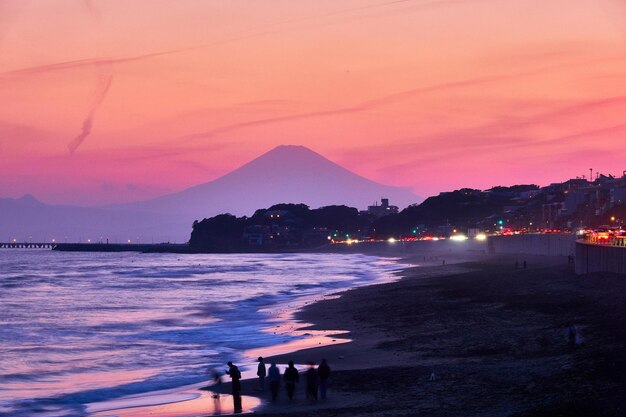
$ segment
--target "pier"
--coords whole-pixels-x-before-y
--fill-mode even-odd
[[[43,243],[21,242],[10,242],[4,243],[0,242],[0,249],[53,249],[58,243]]]
[[[34,242],[0,242],[0,249],[45,249],[66,252],[131,252],[154,253],[188,253],[193,252],[190,248],[188,244],[173,244],[169,243],[153,244],[141,244],[125,243],[121,244],[113,243],[82,243]]]
[[[173,244],[169,243],[153,244],[146,244],[124,243],[120,244],[112,243],[63,243],[59,244],[56,244],[52,249],[56,251],[73,252],[131,252],[154,253],[187,253],[191,252],[190,248],[188,244]]]

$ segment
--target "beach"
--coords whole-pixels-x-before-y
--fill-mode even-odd
[[[244,409],[262,415],[335,416],[509,416],[513,417],[548,416],[626,416],[624,397],[626,390],[626,332],[622,324],[626,319],[626,280],[617,275],[599,274],[582,277],[573,275],[573,267],[564,257],[516,256],[473,254],[407,254],[398,263],[419,265],[400,270],[398,281],[356,288],[308,303],[297,311],[288,325],[298,329],[299,334],[312,336],[301,343],[257,349],[247,352],[247,357],[266,356],[266,363],[285,364],[292,359],[302,372],[310,360],[318,363],[325,357],[332,369],[328,400],[310,401],[305,398],[305,376],[301,375],[294,402],[288,402],[282,386],[277,403],[269,402],[269,390],[260,393],[253,373],[248,373],[243,381]],[[231,397],[223,394],[219,408],[214,406],[208,391],[196,386],[175,394],[180,396],[202,393],[191,401],[105,412],[96,416],[202,416],[231,412]],[[571,343],[570,328],[576,328],[576,342]],[[229,384],[224,384],[221,392],[230,392]]]
[[[296,350],[315,344],[330,342],[321,331],[312,338],[297,332],[290,314],[306,303],[346,289],[393,280],[398,265],[389,259],[357,254],[162,254],[61,252],[46,250],[11,249],[1,252],[0,261],[0,384],[0,417],[71,417],[95,415],[139,415],[188,416],[206,415],[215,410],[228,412],[228,401],[213,406],[212,398],[198,388],[207,384],[215,371],[223,373],[227,360],[239,364],[245,376],[254,376],[255,362],[246,353],[261,349],[278,353]],[[250,410],[260,402],[249,396],[243,400],[245,409]]]
[[[443,266],[404,269],[401,281],[349,290],[337,299],[320,302],[307,307],[297,315],[300,320],[315,324],[311,329],[341,328],[349,330],[350,343],[298,352],[269,359],[281,362],[291,359],[299,363],[326,358],[334,371],[328,401],[310,404],[301,397],[293,406],[282,402],[261,408],[260,415],[286,414],[308,416],[396,416],[401,415],[458,416],[626,416],[624,397],[626,390],[626,332],[622,324],[626,318],[626,281],[621,276],[602,274],[583,277],[575,276],[565,258],[525,257],[528,269],[514,268],[518,258],[506,256],[492,257],[486,255],[473,262]],[[570,326],[576,326],[579,340],[571,347],[568,333]]]

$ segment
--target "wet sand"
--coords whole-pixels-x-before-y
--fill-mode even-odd
[[[477,254],[454,256],[448,254],[407,257],[400,262],[423,265],[404,270],[400,281],[354,289],[307,306],[295,315],[301,323],[315,323],[299,330],[304,333],[321,334],[320,339],[311,339],[303,345],[279,346],[270,349],[247,352],[249,356],[279,354],[266,360],[284,363],[293,359],[303,371],[307,362],[326,358],[333,370],[328,400],[314,402],[304,399],[304,374],[293,402],[287,401],[283,387],[276,404],[269,403],[269,392],[258,392],[256,380],[243,381],[242,395],[257,397],[265,402],[254,410],[259,415],[336,416],[503,416],[520,417],[587,416],[622,417],[626,414],[626,279],[622,276],[604,274],[576,277],[565,258],[527,257],[528,269],[515,269],[516,257]],[[214,414],[210,395],[205,391],[199,398],[174,404],[99,414],[129,417],[156,416],[203,416]],[[575,324],[584,340],[574,348],[568,344],[568,327]],[[230,397],[224,396],[220,411],[228,414]],[[334,328],[349,331],[333,335]],[[249,399],[250,408],[259,404]],[[227,383],[222,392],[230,391]],[[191,394],[197,390],[176,393]]]
[[[542,416],[626,416],[626,277],[606,274],[577,277],[565,258],[527,257],[528,269],[515,269],[515,258],[481,256],[477,261],[456,265],[406,269],[402,281],[349,290],[338,299],[319,302],[306,308],[296,316],[306,322],[316,323],[313,329],[348,329],[351,333],[337,336],[354,339],[349,343],[281,355],[270,359],[282,362],[292,359],[299,363],[326,358],[334,370],[328,401],[313,403],[304,400],[304,384],[298,389],[299,398],[292,404],[287,403],[282,392],[280,402],[263,407],[258,415],[341,416]],[[573,348],[568,344],[568,327],[575,324],[583,342]]]

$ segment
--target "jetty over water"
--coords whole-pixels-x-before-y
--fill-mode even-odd
[[[192,252],[188,244],[173,244],[169,243],[153,244],[143,244],[125,243],[121,244],[113,243],[69,243],[47,242],[0,242],[0,249],[45,249],[57,251],[72,252],[132,252],[155,253],[187,253]]]
[[[147,244],[125,243],[120,244],[114,243],[63,243],[56,246],[52,249],[56,251],[75,252],[132,252],[155,253],[190,253],[190,248],[188,244],[173,244],[169,243],[153,244]]]
[[[58,244],[49,242],[45,243],[21,242],[10,242],[4,243],[0,242],[0,249],[53,249]]]

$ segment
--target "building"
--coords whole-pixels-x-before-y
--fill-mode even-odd
[[[626,202],[626,188],[617,188],[611,190],[611,203],[612,205],[621,204],[625,204]]]
[[[399,212],[399,208],[396,206],[389,205],[389,199],[385,198],[381,198],[381,205],[375,204],[371,206],[368,206],[367,213],[373,217],[378,218],[386,216],[392,214],[396,214]]]

